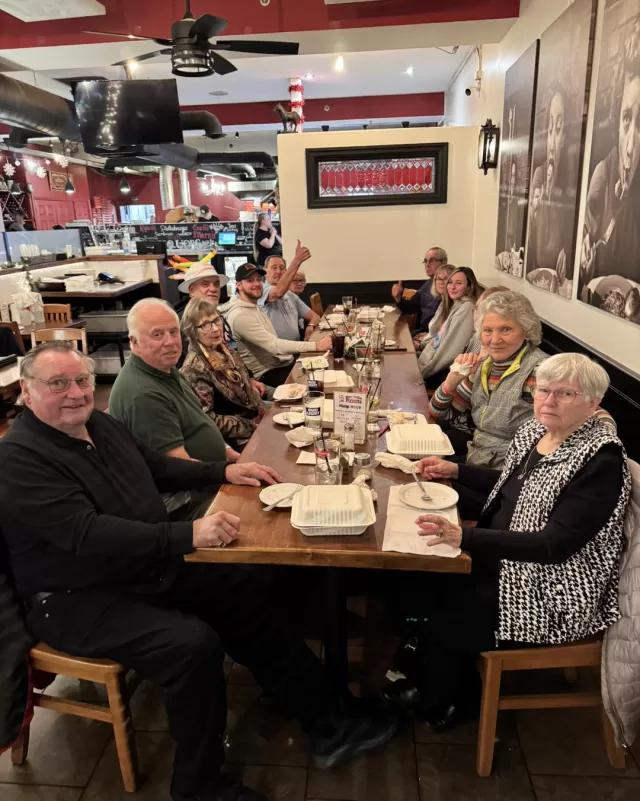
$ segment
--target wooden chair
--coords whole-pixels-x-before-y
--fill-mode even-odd
[[[128,698],[133,688],[127,686],[125,679],[125,669],[119,664],[107,659],[93,659],[69,656],[40,643],[31,650],[30,656],[33,669],[105,685],[109,706],[51,696],[43,692],[34,692],[34,705],[61,713],[102,721],[112,725],[118,758],[125,789],[129,792],[135,792],[138,785],[138,770],[137,757]],[[29,741],[29,728],[26,728],[12,747],[11,755],[14,765],[21,765],[27,760]]]
[[[8,328],[12,333],[16,341],[17,346],[21,351],[24,356],[25,352],[24,342],[20,330],[19,326],[17,322],[0,322],[0,327],[4,328]]]
[[[43,304],[43,309],[46,322],[71,322],[71,304]]]
[[[513,671],[561,668],[567,673],[581,667],[599,667],[601,659],[601,641],[596,639],[572,644],[536,648],[485,652],[480,655],[479,664],[483,686],[477,752],[477,772],[479,776],[489,776],[491,772],[494,750],[498,710],[591,707],[600,707],[602,719],[605,746],[609,760],[614,767],[622,769],[625,765],[625,750],[616,746],[612,727],[602,705],[602,698],[599,690],[548,694],[522,695],[501,695],[500,688],[503,671]]]
[[[322,306],[321,298],[319,293],[315,293],[310,296],[310,307],[318,316],[322,317],[324,313],[323,304]]]
[[[81,343],[81,349],[87,356],[89,352],[86,331],[84,328],[56,328],[52,329],[44,329],[35,331],[31,335],[31,341],[33,347],[42,342],[47,342],[57,340],[70,341],[74,343],[74,347],[78,350],[78,343]]]

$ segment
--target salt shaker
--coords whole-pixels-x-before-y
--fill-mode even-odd
[[[353,476],[354,480],[361,475],[365,476],[365,480],[371,480],[373,475],[371,455],[367,453],[358,453],[354,455]]]
[[[344,428],[344,445],[346,451],[355,451],[355,432],[354,425],[350,423],[345,423]]]

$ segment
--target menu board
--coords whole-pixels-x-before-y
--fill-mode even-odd
[[[355,442],[362,445],[366,439],[366,418],[368,393],[356,393],[334,392],[334,433],[344,435],[344,427],[346,423],[351,423],[354,427]]]
[[[119,226],[118,230],[124,233],[128,231],[132,242],[146,242],[161,241],[166,243],[168,255],[179,254],[187,255],[200,253],[204,255],[214,249],[226,253],[253,251],[254,222],[216,222],[143,224],[139,225]],[[219,232],[229,232],[235,234],[236,241],[235,245],[221,247],[217,244]]]

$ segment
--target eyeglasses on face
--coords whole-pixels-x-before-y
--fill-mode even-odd
[[[536,385],[533,389],[533,394],[535,398],[543,401],[548,399],[552,394],[560,405],[570,405],[575,401],[577,396],[585,394],[584,393],[571,390],[551,390],[550,388]]]
[[[222,318],[218,318],[206,321],[195,327],[199,330],[206,332],[210,332],[214,327],[219,328],[223,326]]]
[[[63,393],[69,390],[73,382],[82,390],[95,387],[95,376],[92,372],[86,374],[82,374],[73,379],[65,377],[56,377],[51,379],[45,380],[33,377],[31,379],[47,385],[50,391],[54,393]]]

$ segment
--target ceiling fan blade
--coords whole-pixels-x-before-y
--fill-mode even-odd
[[[218,36],[228,25],[228,21],[224,19],[208,14],[204,14],[197,19],[191,27],[189,36],[208,39]]]
[[[220,75],[225,75],[237,71],[237,67],[224,57],[212,51],[211,50],[211,55],[215,72]]]
[[[114,37],[122,39],[140,40],[147,41],[153,41],[160,45],[167,46],[171,45],[172,41],[168,39],[140,36],[136,35],[101,31],[84,31],[85,34]]]
[[[124,66],[133,62],[136,63],[154,58],[161,55],[169,54],[173,51],[169,48],[170,49],[163,49],[159,50],[146,54],[126,59],[122,61],[112,64],[113,67],[118,66]]]
[[[247,40],[224,40],[212,45],[213,49],[219,50],[252,53],[270,55],[298,55],[299,51],[299,43],[294,42]]]

